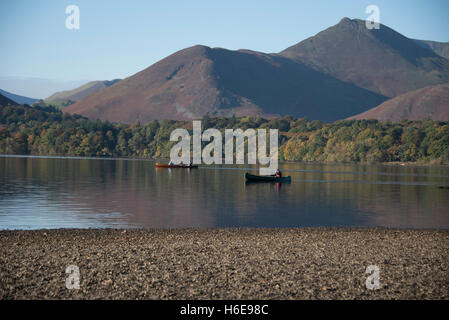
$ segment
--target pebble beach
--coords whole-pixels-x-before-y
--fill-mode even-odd
[[[180,229],[166,230],[106,229],[64,229],[25,231],[0,231],[0,299],[287,299],[449,299],[449,230],[431,230],[320,228],[296,228],[292,229]],[[67,268],[71,264],[80,269],[79,289],[66,288]],[[379,269],[379,289],[368,289],[366,285],[367,274],[366,270],[371,264]]]

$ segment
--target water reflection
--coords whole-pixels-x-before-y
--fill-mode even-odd
[[[0,229],[15,228],[25,229],[71,227],[139,227],[162,228],[197,227],[294,227],[317,226],[372,226],[430,228],[449,228],[449,190],[436,188],[441,185],[449,185],[449,168],[407,167],[352,165],[316,165],[288,163],[280,167],[292,177],[292,183],[245,183],[244,172],[256,168],[247,166],[204,166],[197,169],[155,169],[154,162],[145,161],[85,159],[0,157]]]

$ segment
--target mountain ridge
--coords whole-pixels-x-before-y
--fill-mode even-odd
[[[375,119],[381,121],[391,121],[395,122],[403,120],[422,120],[426,118],[443,121],[449,121],[449,83],[422,88],[409,92],[386,101],[374,108],[360,114],[347,118],[350,120]]]
[[[15,94],[4,90],[0,89],[0,94],[5,97],[6,97],[14,102],[18,104],[26,104],[30,105],[38,101],[38,99],[36,99],[20,95]]]
[[[187,120],[201,117],[207,114],[214,116],[247,115],[268,117],[290,115],[297,117],[305,117],[311,120],[333,121],[362,113],[393,97],[428,86],[449,82],[449,60],[438,55],[427,47],[383,25],[377,30],[368,30],[363,20],[343,18],[339,23],[278,53],[269,54],[245,49],[235,51],[198,45],[178,51],[114,85],[93,93],[63,110],[67,112],[76,113],[92,118],[128,123],[149,121],[157,119]]]
[[[304,116],[309,118],[330,121],[353,114],[358,110],[364,111],[388,99],[316,71],[304,65],[278,55],[245,50],[235,51],[198,45],[178,51],[130,77],[125,79],[113,86],[92,94],[65,109],[65,111],[112,121],[134,122],[138,121],[145,122],[157,119],[187,120],[201,117],[206,114],[214,116],[249,115],[259,115],[267,117],[289,114],[293,116]],[[132,105],[132,112],[128,108]]]
[[[57,105],[63,107],[70,105],[80,100],[89,95],[102,89],[113,85],[122,79],[115,79],[113,80],[105,80],[91,81],[87,83],[73,89],[57,92],[43,100],[46,102],[44,103]]]
[[[353,83],[361,87],[388,97],[392,97],[430,85],[449,82],[449,60],[438,55],[428,48],[386,26],[381,24],[379,29],[368,30],[365,25],[365,21],[358,19],[343,18],[339,23],[320,32],[314,36],[306,39],[280,52],[279,54],[311,66],[315,69],[335,77],[341,80]]]
[[[5,96],[0,93],[0,105],[3,106],[12,105],[16,105],[17,103]]]
[[[426,40],[421,40],[413,39],[414,41],[420,45],[433,51],[437,54],[444,58],[449,59],[449,42],[441,42]]]

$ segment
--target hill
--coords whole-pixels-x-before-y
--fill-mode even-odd
[[[449,44],[447,41],[446,43],[433,41],[425,40],[413,40],[417,43],[425,48],[429,49],[433,51],[440,56],[449,59]]]
[[[6,97],[1,94],[0,95],[0,105],[3,106],[11,105],[15,105],[18,103],[16,103],[10,99]]]
[[[38,101],[38,99],[31,98],[19,95],[14,94],[0,89],[0,94],[8,98],[17,104],[28,104],[30,105]]]
[[[63,80],[43,78],[12,76],[4,76],[0,75],[0,88],[7,91],[27,97],[32,97],[40,100],[56,92],[72,89],[89,82],[84,80]]]
[[[204,46],[195,46],[176,52],[142,71],[114,85],[93,93],[65,109],[68,113],[76,113],[92,118],[129,123],[139,121],[143,123],[156,119],[188,120],[208,114],[212,116],[257,115],[268,117],[289,115],[328,122],[364,112],[393,97],[422,88],[449,82],[449,60],[436,54],[437,46],[407,38],[384,25],[378,30],[368,30],[362,20],[344,18],[336,25],[277,54],[268,54],[246,50],[233,51],[220,48],[211,48]]]
[[[405,119],[410,120],[421,120],[427,118],[434,120],[449,121],[449,84],[444,84],[442,85],[430,86],[398,96],[385,102],[378,106],[365,112],[349,118],[350,119],[375,119],[385,121],[400,121]]]
[[[186,120],[201,117],[206,114],[213,116],[248,115],[259,115],[267,117],[289,114],[293,116],[328,121],[344,118],[355,113],[364,111],[386,100],[386,97],[376,94],[321,73],[299,62],[277,55],[272,55],[246,50],[233,51],[219,48],[211,48],[204,46],[195,46],[177,52],[134,75],[121,81],[115,85],[94,93],[63,110],[67,112],[80,114],[92,118],[129,123],[139,121],[143,123],[156,119],[167,119]]]
[[[318,34],[282,51],[280,55],[306,64],[317,70],[333,76],[341,80],[349,82],[361,87],[388,97],[392,97],[427,86],[449,82],[449,61],[415,41],[404,36],[384,25],[377,29],[368,30],[363,20],[343,18],[338,24],[323,31]]]
[[[55,105],[59,107],[64,107],[74,103],[78,101],[92,93],[96,92],[104,88],[111,86],[121,80],[119,79],[115,79],[110,81],[92,81],[74,89],[55,93],[50,96],[44,100],[46,104],[51,104]]]

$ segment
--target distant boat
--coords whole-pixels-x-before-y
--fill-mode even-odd
[[[156,163],[156,167],[159,168],[186,168],[184,169],[198,168],[198,165],[183,165],[185,164],[179,165],[172,165],[168,164]]]
[[[283,177],[267,176],[253,175],[249,173],[246,173],[245,176],[248,181],[254,181],[273,182],[290,182],[291,180],[291,176]]]

